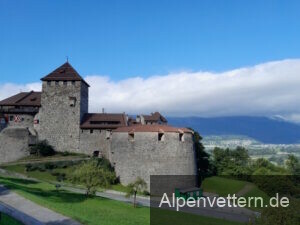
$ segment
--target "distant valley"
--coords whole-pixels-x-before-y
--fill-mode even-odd
[[[168,120],[171,125],[178,126],[189,127],[199,132],[203,138],[203,143],[207,151],[210,152],[216,147],[229,148],[233,149],[239,146],[245,147],[248,150],[251,157],[256,158],[262,157],[267,158],[277,164],[283,164],[289,153],[300,157],[300,125],[295,124],[280,120],[263,117],[248,117],[244,116],[242,117],[222,117],[212,118],[190,117],[179,118],[177,117],[169,117]]]

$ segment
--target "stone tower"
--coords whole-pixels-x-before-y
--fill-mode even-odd
[[[84,114],[88,112],[88,90],[89,86],[70,64],[67,62],[40,80],[42,81],[41,108],[39,114],[39,123],[40,127],[39,134],[39,140],[47,140],[49,144],[53,146],[56,151],[65,151],[78,152],[80,144],[80,124]]]

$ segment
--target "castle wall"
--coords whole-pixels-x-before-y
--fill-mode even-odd
[[[150,179],[150,175],[196,175],[196,168],[194,148],[192,134],[188,133],[184,133],[184,142],[179,141],[179,133],[164,133],[164,141],[158,141],[158,133],[154,132],[144,132],[134,133],[134,141],[128,139],[128,133],[124,132],[113,132],[112,136],[111,157],[111,161],[115,167],[116,172],[120,179],[121,183],[126,184],[133,182],[138,177],[140,177],[146,181],[149,189]]]
[[[82,119],[85,113],[88,113],[88,108],[89,92],[89,88],[86,84],[82,83],[80,91],[81,91],[80,96],[81,94],[80,103],[80,121],[82,121]]]
[[[108,159],[109,159],[109,155],[111,144],[110,135],[110,131],[102,130],[93,130],[91,134],[91,130],[87,129],[83,129],[85,130],[81,130],[80,137],[80,152],[90,155],[94,155],[92,154],[96,151],[99,151],[99,157],[103,156]]]
[[[33,121],[34,117],[33,115],[25,114],[7,114],[9,121],[8,119],[7,127],[15,127],[32,128],[33,126]],[[15,116],[17,116],[21,119],[19,121],[15,121]]]
[[[31,142],[29,132],[26,128],[14,127],[8,127],[10,128],[5,128],[0,134],[0,163],[7,162],[11,162],[19,159],[28,155],[28,147],[30,140]]]
[[[80,152],[80,123],[84,113],[87,113],[88,103],[88,87],[82,81],[69,81],[65,82],[61,81],[58,82],[54,81],[46,82],[48,81],[43,81],[41,101],[42,106],[39,113],[40,123],[39,139],[42,140],[46,139],[50,145],[54,147],[56,151],[61,151]]]

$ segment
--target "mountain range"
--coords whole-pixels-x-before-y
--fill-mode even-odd
[[[203,136],[207,136],[214,135],[218,136],[225,135],[240,135],[249,137],[266,144],[295,144],[300,143],[300,125],[275,118],[261,117],[239,116],[233,116],[229,117],[216,117],[212,118],[194,117],[168,117],[168,123],[174,126],[185,127],[192,128],[197,131]]]

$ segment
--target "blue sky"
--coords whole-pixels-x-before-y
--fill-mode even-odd
[[[0,0],[0,83],[21,83],[34,82],[64,62],[68,54],[71,63],[83,76],[96,74],[109,76],[115,81],[138,76],[145,78],[155,75],[167,74],[175,71],[210,71],[219,72],[270,61],[292,58],[298,58],[300,54],[300,1],[231,1],[227,0],[211,1],[169,1],[165,0],[153,1],[120,1],[26,1]]]
[[[65,62],[67,56],[72,64],[91,86],[89,94],[89,107],[91,112],[99,112],[103,107],[108,112],[126,112],[130,114],[146,113],[159,111],[168,116],[233,116],[237,115],[278,117],[300,124],[300,12],[300,1],[261,1],[199,0],[195,1],[161,0],[78,1],[57,0],[45,1],[28,1],[0,0],[0,100],[22,91],[41,90],[40,78],[47,74]]]

